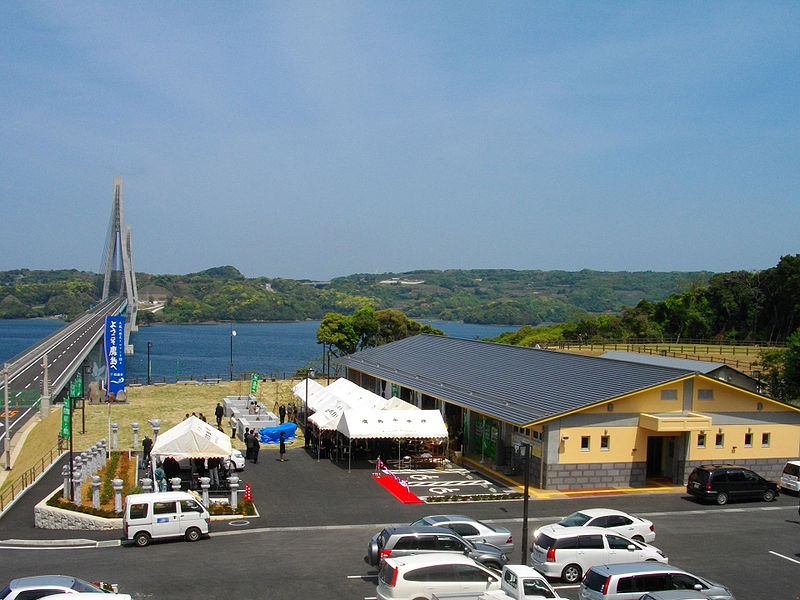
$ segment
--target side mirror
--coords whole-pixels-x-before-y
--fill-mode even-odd
[[[627,548],[629,551],[633,551],[637,548],[632,544],[629,544]]]

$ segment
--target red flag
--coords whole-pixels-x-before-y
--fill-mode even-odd
[[[249,483],[245,483],[245,487],[244,500],[247,501],[253,501],[251,487]]]

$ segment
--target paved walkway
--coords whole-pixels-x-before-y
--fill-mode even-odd
[[[566,490],[549,490],[536,487],[529,481],[529,498],[536,499],[607,496],[614,495],[655,493],[677,493],[686,491],[686,486],[652,480],[644,487],[597,488]],[[508,476],[492,469],[472,457],[464,456],[462,460],[462,464],[473,470],[499,482],[516,491],[524,492],[524,484],[522,476]]]

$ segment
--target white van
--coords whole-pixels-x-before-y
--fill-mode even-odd
[[[547,577],[560,578],[566,583],[578,584],[588,569],[594,566],[622,563],[652,561],[667,563],[668,559],[657,547],[625,538],[605,528],[595,527],[573,527],[538,533],[531,546],[528,564]]]
[[[790,490],[796,493],[800,492],[800,460],[791,460],[786,463],[783,470],[779,481],[780,485],[781,491]]]
[[[143,547],[148,545],[152,539],[175,537],[183,537],[188,541],[196,541],[208,532],[210,516],[205,507],[191,494],[184,492],[159,492],[161,493],[135,494],[126,497],[123,518],[123,539],[134,541],[137,546]]]

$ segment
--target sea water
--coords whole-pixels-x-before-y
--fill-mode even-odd
[[[152,379],[170,381],[207,376],[229,378],[232,360],[235,374],[255,372],[283,377],[310,366],[319,369],[322,361],[323,347],[315,340],[320,321],[247,323],[196,325],[156,324],[139,328],[138,332],[132,333],[130,341],[134,346],[134,355],[126,357],[126,378],[130,381],[147,381],[148,342]],[[9,360],[65,325],[59,320],[0,320],[0,362]],[[495,337],[506,331],[517,330],[512,326],[484,325],[442,321],[420,321],[442,330],[449,336],[470,339]]]

